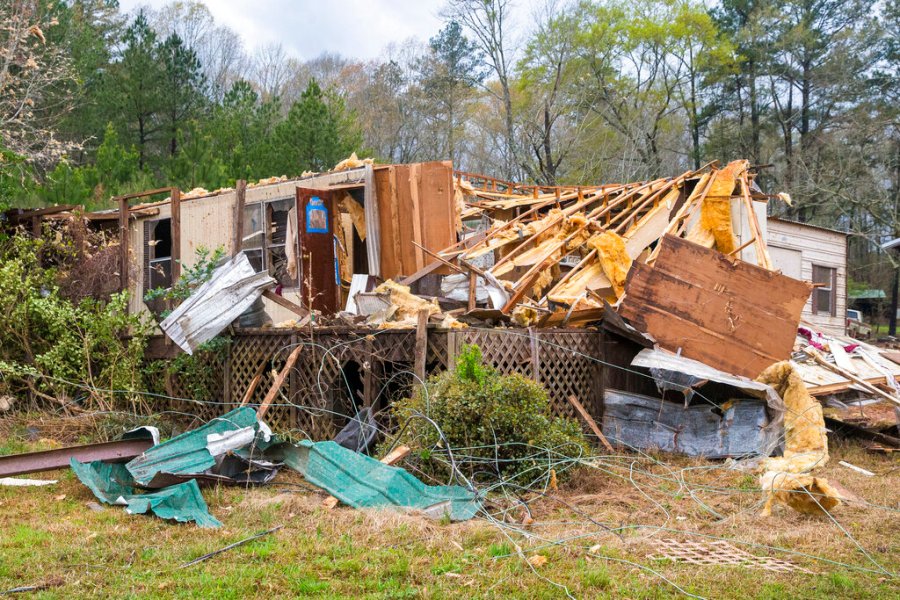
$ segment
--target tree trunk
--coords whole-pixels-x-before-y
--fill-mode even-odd
[[[891,298],[889,314],[889,323],[888,334],[891,336],[896,336],[898,301],[898,289],[900,289],[900,267],[894,269],[891,294]]]
[[[752,61],[748,61],[748,81],[750,110],[751,132],[751,162],[758,165],[761,161],[760,156],[760,118],[757,97],[755,63]]]

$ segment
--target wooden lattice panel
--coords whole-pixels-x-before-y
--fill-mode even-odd
[[[570,332],[558,331],[538,334],[538,360],[539,380],[548,391],[553,409],[555,413],[580,420],[568,397],[575,396],[591,414],[599,415],[601,408],[603,386],[602,381],[602,365],[598,362],[600,349],[597,333]]]
[[[532,359],[532,340],[527,330],[517,329],[497,329],[493,330],[464,330],[463,337],[465,344],[477,344],[481,349],[483,360],[503,374],[519,373],[525,376],[535,378],[536,372]]]
[[[672,539],[661,539],[657,545],[658,554],[647,556],[653,560],[665,559],[697,565],[713,565],[718,566],[729,565],[761,569],[780,573],[799,572],[812,574],[812,572],[789,561],[770,557],[759,557],[739,548],[724,540],[716,540],[705,544],[691,541],[679,541]]]
[[[338,331],[289,332],[257,331],[238,334],[230,350],[229,394],[232,404],[239,403],[261,362],[267,362],[263,378],[251,400],[251,404],[260,404],[294,343],[305,347],[290,376],[264,419],[277,431],[317,439],[331,439],[360,406],[371,405],[377,410],[383,409],[393,400],[411,393],[415,340],[415,330],[372,331],[347,329]],[[602,389],[599,333],[585,330],[470,329],[429,331],[426,363],[428,374],[435,374],[452,365],[458,344],[478,343],[486,362],[503,374],[518,373],[538,380],[547,387],[554,412],[574,416],[567,397],[574,394],[598,419]]]

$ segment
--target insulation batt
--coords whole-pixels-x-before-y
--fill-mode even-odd
[[[784,421],[785,435],[785,448],[783,456],[770,458],[763,463],[764,473],[760,478],[761,487],[768,495],[762,516],[770,515],[773,504],[777,501],[805,514],[824,515],[824,510],[830,510],[840,503],[839,494],[826,479],[808,474],[812,469],[824,465],[828,460],[827,436],[821,404],[809,394],[803,381],[790,361],[783,361],[771,365],[756,380],[771,385],[782,398],[785,405]]]
[[[357,234],[362,242],[366,240],[366,220],[364,208],[347,192],[341,202],[341,206],[350,216]]]
[[[625,281],[632,264],[632,260],[627,253],[624,239],[612,231],[605,231],[587,241],[588,246],[597,251],[600,264],[604,273],[611,284],[615,293],[616,297],[621,297],[624,292]]]
[[[750,163],[745,160],[738,160],[730,163],[723,169],[717,172],[708,192],[701,206],[700,220],[687,237],[690,241],[709,247],[714,247],[720,252],[728,254],[734,250],[736,246],[731,216],[731,197],[740,174],[748,169]]]

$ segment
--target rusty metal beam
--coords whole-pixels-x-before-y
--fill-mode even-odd
[[[126,462],[138,456],[148,449],[153,446],[153,439],[133,439],[68,447],[45,451],[4,456],[0,456],[0,477],[11,476],[70,467],[70,459],[74,458],[80,462],[89,462],[99,460],[110,462]]]

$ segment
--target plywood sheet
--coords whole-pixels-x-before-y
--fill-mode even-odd
[[[626,283],[626,296],[619,313],[634,324],[636,328],[653,336],[661,346],[729,373],[754,378],[770,364],[790,357],[802,308],[812,290],[808,284],[740,261],[674,236],[665,236],[654,268],[635,262]]]

